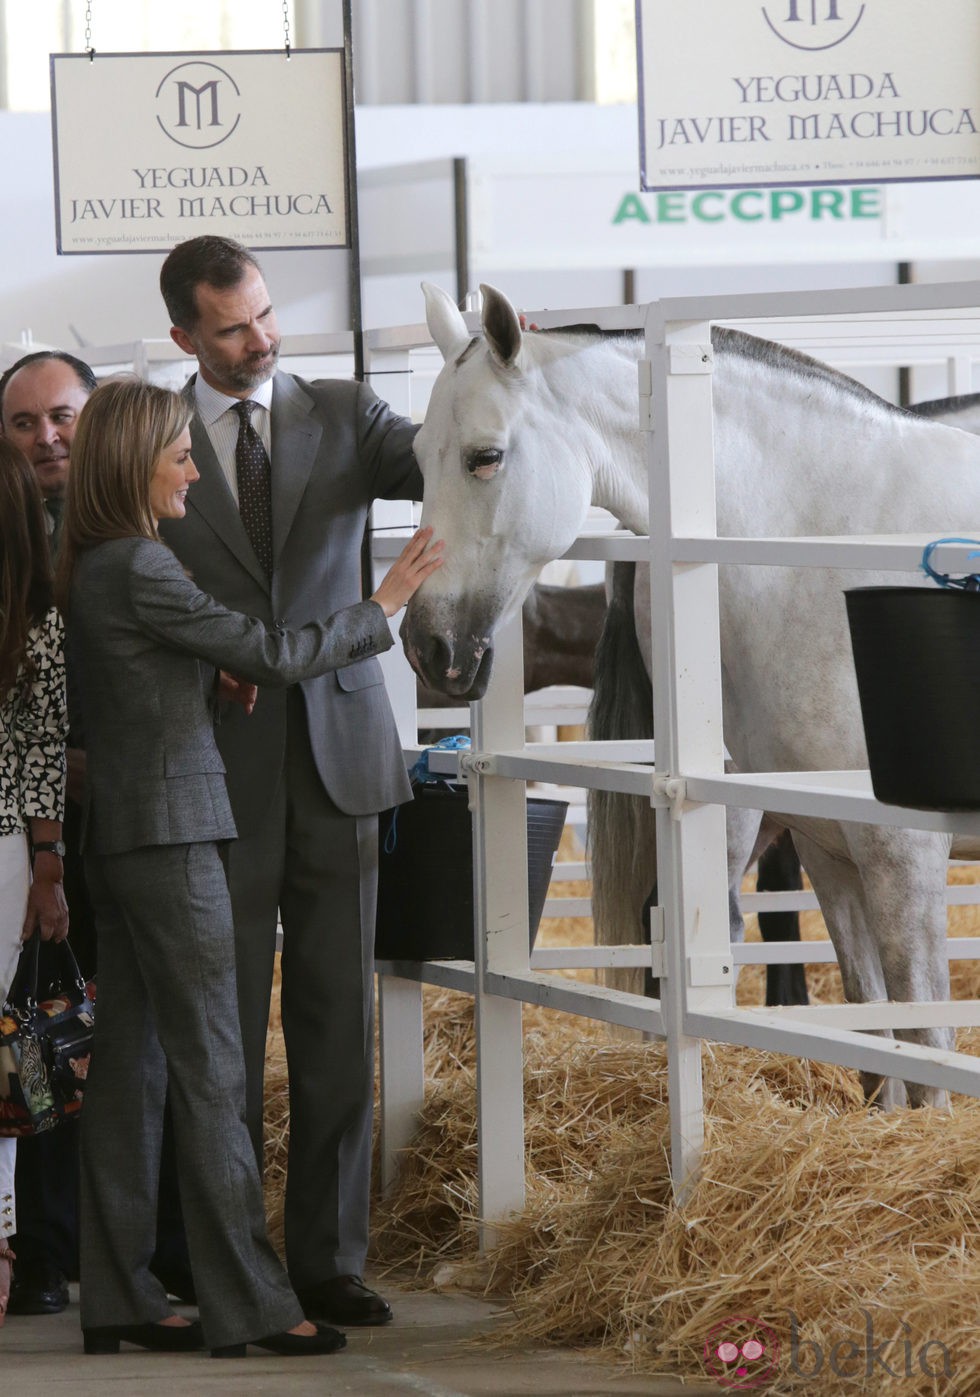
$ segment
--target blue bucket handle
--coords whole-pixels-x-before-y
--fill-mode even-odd
[[[923,551],[920,567],[939,587],[960,589],[970,592],[980,591],[980,574],[972,573],[961,577],[957,577],[937,572],[931,565],[930,561],[935,549],[945,544],[958,544],[975,545],[976,551],[969,554],[971,558],[980,556],[980,540],[958,537],[944,537],[929,543]]]

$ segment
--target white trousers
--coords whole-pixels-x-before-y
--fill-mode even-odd
[[[27,838],[24,833],[0,836],[0,998],[5,996],[15,972],[21,948],[21,938],[30,880],[30,870]],[[0,1245],[16,1232],[14,1181],[16,1154],[16,1139],[0,1137]]]

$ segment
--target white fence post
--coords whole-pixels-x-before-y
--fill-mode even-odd
[[[381,1163],[382,1189],[388,1193],[397,1175],[399,1153],[412,1141],[424,1101],[424,1051],[421,983],[392,976],[378,975],[378,991]],[[374,389],[396,411],[410,417],[412,402],[410,351],[406,348],[373,351],[366,346],[366,377]],[[398,644],[380,658],[402,745],[409,747],[418,741],[416,677]],[[371,525],[378,532],[412,528],[413,502],[378,500],[371,510]],[[391,564],[375,565],[376,581]]]
[[[422,983],[382,974],[378,978],[379,994],[381,1168],[383,1192],[388,1193],[396,1180],[399,1153],[409,1146],[417,1130],[418,1118],[424,1102]]]
[[[471,776],[471,796],[475,793],[474,830],[474,893],[476,952],[475,1012],[476,1016],[480,1239],[481,1250],[493,1246],[497,1233],[494,1224],[523,1209],[525,1196],[522,1009],[520,1000],[491,995],[483,988],[486,971],[528,971],[529,961],[525,782],[488,775]],[[471,738],[474,753],[521,750],[524,745],[522,620],[520,612],[495,634],[494,675],[486,699],[473,707]]]
[[[647,365],[641,365],[641,425],[650,428],[651,570],[657,787],[674,801],[671,809],[657,811],[658,883],[665,933],[662,1005],[668,1042],[672,1175],[676,1194],[683,1198],[698,1168],[703,1144],[703,1109],[700,1040],[684,1033],[686,1009],[730,1008],[734,975],[729,940],[725,811],[720,805],[688,805],[677,772],[723,770],[717,569],[714,565],[674,566],[671,556],[672,535],[712,536],[716,534],[711,399],[713,358],[708,323],[668,327],[655,303],[647,315]]]

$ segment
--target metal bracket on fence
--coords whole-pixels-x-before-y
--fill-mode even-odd
[[[713,348],[711,344],[685,343],[677,343],[669,346],[669,372],[674,375],[709,374],[713,373],[714,361]]]
[[[459,769],[460,777],[466,780],[468,791],[468,808],[471,813],[475,813],[476,805],[476,791],[477,779],[481,776],[487,776],[496,774],[496,758],[490,755],[470,752],[462,752],[459,759]]]
[[[653,379],[652,364],[649,359],[641,358],[638,363],[639,415],[639,426],[641,431],[654,431],[654,417],[652,403]]]
[[[714,351],[711,343],[680,343],[669,346],[668,351],[669,374],[676,375],[711,374],[714,368]],[[650,359],[642,358],[638,361],[639,429],[648,432],[654,430],[653,397],[653,368]]]
[[[653,791],[654,797],[659,797],[666,800],[669,804],[671,812],[671,818],[676,821],[681,818],[687,799],[687,792],[686,781],[682,778],[663,775],[655,775],[653,779]]]
[[[651,963],[650,967],[652,975],[657,978],[663,978],[667,973],[665,953],[665,924],[663,907],[654,903],[648,909]]]
[[[492,755],[468,752],[462,755],[459,763],[461,775],[467,776],[471,774],[484,776],[496,774],[497,765],[496,758]]]
[[[706,955],[688,957],[688,968],[689,984],[694,987],[729,985],[733,982],[734,971],[732,958],[720,955]]]

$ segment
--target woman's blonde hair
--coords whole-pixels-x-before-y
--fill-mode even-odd
[[[56,579],[56,598],[63,611],[67,608],[73,574],[80,553],[101,542],[126,537],[159,538],[150,503],[150,483],[161,455],[187,428],[193,413],[192,404],[176,393],[131,377],[107,380],[90,395],[80,414],[72,444]]]

